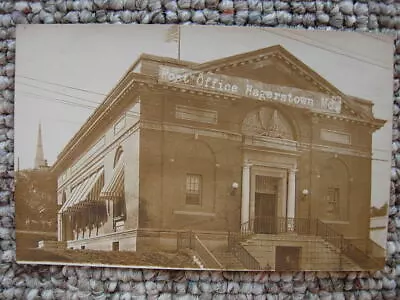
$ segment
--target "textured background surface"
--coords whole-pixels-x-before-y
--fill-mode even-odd
[[[37,1],[2,1],[0,3],[0,236],[0,299],[181,299],[253,299],[400,299],[400,125],[399,115],[400,111],[400,0],[375,1],[266,1],[250,0],[246,1],[188,0],[97,0],[65,1],[59,0]],[[283,26],[337,30],[372,30],[396,33],[394,87],[392,176],[387,263],[385,269],[374,273],[327,273],[301,272],[293,274],[268,273],[190,272],[47,266],[22,266],[15,264],[15,245],[13,183],[13,95],[15,59],[15,25],[23,23],[183,23],[239,25]]]

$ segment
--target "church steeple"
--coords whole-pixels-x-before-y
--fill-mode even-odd
[[[41,123],[39,123],[37,140],[36,153],[34,164],[34,168],[37,169],[39,169],[43,167],[47,167],[47,162],[44,158],[44,154],[43,147],[42,138]]]

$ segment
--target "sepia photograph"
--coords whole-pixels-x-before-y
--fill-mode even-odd
[[[381,34],[273,28],[173,25],[18,25],[16,38],[15,109],[15,181],[17,262],[29,264],[50,264],[198,270],[333,271],[358,271],[381,270],[385,265],[392,148],[393,37]]]

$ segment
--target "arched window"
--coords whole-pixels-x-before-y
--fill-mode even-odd
[[[331,158],[323,165],[320,180],[320,191],[319,214],[322,219],[334,221],[343,221],[347,220],[348,214],[348,206],[350,181],[349,179],[348,168],[342,160],[335,158]]]
[[[121,158],[123,153],[122,147],[118,147],[115,154],[114,158],[114,162],[113,167],[115,168],[118,162]]]
[[[182,183],[180,190],[184,192],[181,195],[181,206],[187,206],[187,209],[197,209],[212,210],[215,198],[215,173],[216,163],[214,153],[206,142],[194,139],[189,139],[177,145],[176,160],[174,167],[178,171],[177,176],[177,181]]]
[[[117,197],[114,198],[113,205],[113,217],[115,221],[122,220],[126,220],[126,203],[125,199],[124,176],[123,153],[122,147],[119,147],[116,151],[114,159],[114,172],[118,172],[117,193]],[[120,170],[115,170],[118,168],[123,168]]]

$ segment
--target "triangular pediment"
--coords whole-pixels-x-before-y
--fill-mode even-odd
[[[308,91],[322,93],[331,96],[339,96],[342,100],[341,116],[366,120],[373,120],[372,109],[371,103],[361,103],[346,95],[280,45],[270,47],[245,53],[211,61],[197,65],[194,69],[214,73],[240,77],[258,81],[269,84],[291,87]]]
[[[212,70],[211,72],[213,72],[230,76],[235,76],[253,80],[269,84],[290,87],[316,92],[328,92],[319,86],[303,73],[293,64],[288,63],[282,56],[273,55],[265,57],[262,61],[252,61],[245,63],[239,63],[231,65],[228,67],[223,67]]]
[[[341,107],[339,116],[336,111],[334,117],[343,117],[348,119],[371,123],[377,123],[379,128],[382,120],[374,119],[372,111],[372,102],[367,100],[359,99],[345,94],[280,45],[265,48],[202,63],[198,63],[150,55],[142,55],[140,60],[147,61],[147,67],[142,70],[143,73],[154,76],[158,76],[159,68],[160,65],[191,70],[198,72],[212,73],[221,75],[238,77],[270,86],[278,86],[278,89],[283,88],[290,93],[290,88],[312,93],[328,97],[340,97],[341,101]]]
[[[197,65],[196,69],[216,73],[247,78],[269,84],[274,84],[334,95],[338,96],[341,92],[335,87],[281,46],[278,45],[262,49],[211,61]]]

